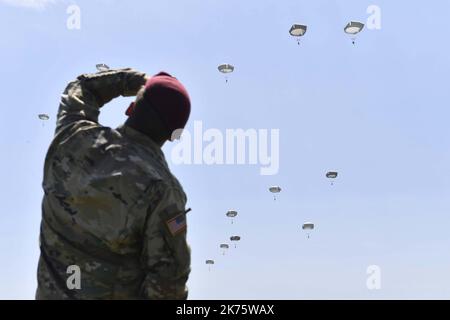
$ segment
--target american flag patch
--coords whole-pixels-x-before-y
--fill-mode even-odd
[[[169,230],[173,236],[182,231],[186,228],[186,219],[185,212],[184,212],[167,221],[166,222],[167,225]]]

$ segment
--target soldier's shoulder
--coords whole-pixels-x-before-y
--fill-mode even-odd
[[[184,190],[181,184],[177,178],[172,174],[171,175],[171,179],[172,177],[170,184],[171,184],[170,187],[175,189],[179,191],[183,196],[185,199],[186,197],[186,195]]]
[[[153,189],[153,195],[158,198],[165,198],[169,201],[181,203],[187,203],[187,197],[185,192],[182,186],[177,179],[173,176],[169,179],[163,179],[159,181],[155,185]]]
[[[82,119],[81,120],[75,121],[59,129],[56,133],[51,144],[51,145],[60,149],[65,147],[73,151],[78,150],[82,151],[84,147],[92,147],[92,145],[100,146],[104,145],[113,140],[120,138],[120,134],[115,130],[109,127],[103,126],[93,121]]]

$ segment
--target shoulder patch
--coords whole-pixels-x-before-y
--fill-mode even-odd
[[[173,236],[186,229],[186,216],[185,212],[181,212],[181,213],[170,219],[166,221],[166,224],[168,228],[172,235]]]

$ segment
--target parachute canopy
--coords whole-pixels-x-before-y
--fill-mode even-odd
[[[346,25],[344,29],[345,33],[352,35],[355,35],[359,33],[364,28],[364,24],[360,22],[351,21]]]
[[[101,72],[102,71],[106,71],[110,69],[109,66],[108,66],[105,64],[101,63],[96,65],[97,70]]]
[[[330,171],[326,173],[326,177],[331,179],[335,179],[337,177],[338,173],[339,172],[334,171]]]
[[[230,218],[236,217],[238,213],[236,212],[238,211],[233,210],[229,210],[226,214],[227,217],[232,217]]]
[[[272,193],[279,193],[281,191],[281,187],[277,186],[271,186],[270,188],[269,186],[269,191]]]
[[[313,230],[314,228],[314,224],[310,222],[307,222],[303,224],[302,229],[305,230]]]
[[[49,115],[45,114],[39,114],[38,117],[40,120],[49,120]]]
[[[240,236],[232,236],[231,235],[230,240],[235,242],[238,241],[241,239]],[[236,242],[235,244],[235,249],[237,247]]]
[[[234,66],[230,64],[222,64],[218,66],[218,70],[222,73],[230,73],[234,71]]]
[[[289,32],[291,36],[299,37],[304,35],[305,34],[307,30],[307,26],[306,25],[294,24],[293,24],[290,29]]]
[[[225,255],[225,252],[228,248],[229,250],[229,245],[227,244],[220,244],[220,249],[224,250],[223,251],[223,255]]]
[[[214,260],[206,260],[205,263],[210,265],[214,264]]]

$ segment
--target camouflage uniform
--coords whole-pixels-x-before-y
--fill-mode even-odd
[[[131,69],[121,69],[82,75],[68,85],[63,95],[59,109],[55,136],[49,148],[45,161],[43,185],[44,192],[40,238],[41,254],[38,267],[38,286],[35,299],[187,299],[186,284],[190,270],[190,250],[186,242],[185,193],[176,178],[171,174],[161,149],[148,137],[126,125],[113,129],[98,124],[99,108],[119,95],[133,96],[145,82],[145,75]],[[81,289],[68,290],[67,281],[71,275],[67,268],[72,265],[78,266],[81,271]]]

